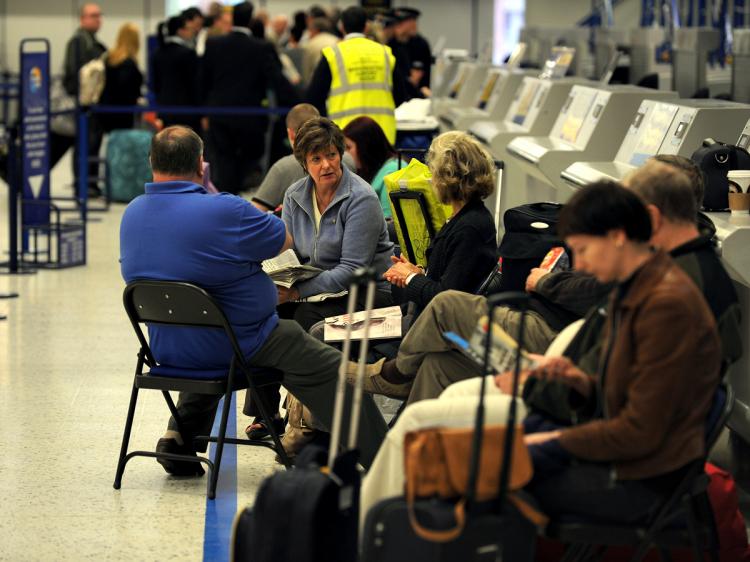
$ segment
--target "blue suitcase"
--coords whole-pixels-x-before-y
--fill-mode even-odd
[[[144,130],[123,130],[113,130],[109,135],[106,153],[109,195],[112,201],[123,202],[128,202],[137,196],[144,193],[144,184],[152,180],[152,174],[149,162],[149,156],[152,132]]]

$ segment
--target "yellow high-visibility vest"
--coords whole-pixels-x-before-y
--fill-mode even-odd
[[[329,65],[332,78],[327,104],[328,117],[343,129],[352,120],[363,115],[370,117],[380,125],[389,141],[394,145],[396,138],[396,122],[394,112],[395,106],[392,91],[392,72],[396,62],[390,48],[363,37],[356,37],[341,42],[336,45],[324,48],[322,52]]]

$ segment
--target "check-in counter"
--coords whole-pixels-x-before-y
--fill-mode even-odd
[[[471,125],[478,121],[501,121],[511,103],[524,77],[538,74],[538,70],[524,70],[496,67],[490,69],[482,86],[477,90],[474,102],[469,107],[453,106],[440,116],[440,122],[441,130],[468,130]]]
[[[495,158],[503,161],[507,160],[506,145],[516,137],[526,135],[543,135],[548,134],[569,94],[573,85],[591,82],[575,78],[565,78],[554,80],[541,79],[537,77],[524,77],[510,105],[501,121],[477,121],[469,128],[469,132],[484,144]],[[502,198],[496,192],[484,202],[495,218],[496,227],[500,226]],[[505,168],[502,185],[503,189],[514,181]]]
[[[576,161],[561,172],[561,178],[570,191],[599,179],[621,180],[628,174],[644,163],[648,158],[657,154],[673,154],[688,157],[701,146],[702,141],[709,137],[731,143],[739,137],[741,141],[742,125],[750,119],[750,105],[739,104],[722,100],[701,99],[666,102],[654,100],[643,100],[633,119],[613,161]]]
[[[663,92],[626,85],[596,86],[577,85],[573,87],[568,98],[548,136],[519,136],[507,145],[508,156],[506,167],[515,180],[502,191],[506,200],[504,209],[517,205],[535,201],[566,201],[568,193],[560,178],[560,173],[574,162],[582,160],[594,160],[590,155],[608,155],[597,160],[612,160],[615,156],[634,114],[643,100],[647,98],[668,99],[676,97],[674,92]]]
[[[471,106],[475,98],[477,90],[481,87],[491,66],[488,62],[466,61],[459,64],[459,67],[446,96],[442,97],[434,97],[431,101],[431,112],[433,116],[438,117],[452,107],[462,107]]]
[[[731,366],[726,377],[734,389],[736,401],[728,424],[730,429],[742,437],[746,444],[750,442],[750,369],[750,214],[746,213],[738,215],[727,212],[712,212],[706,213],[713,222],[716,228],[717,249],[724,265],[734,282],[742,310],[742,328],[743,356]]]

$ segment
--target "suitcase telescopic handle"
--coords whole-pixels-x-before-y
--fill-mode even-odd
[[[353,329],[353,322],[348,322],[346,330],[346,334],[343,344],[341,360],[339,367],[337,386],[331,432],[331,442],[329,448],[328,467],[332,469],[341,440],[341,429],[346,390],[346,378],[348,362],[351,352],[351,337]],[[370,313],[372,309],[377,276],[376,270],[371,267],[360,267],[353,272],[350,279],[347,314],[351,317],[356,309],[360,285],[367,285],[365,324],[365,338],[360,348],[360,364],[361,362],[363,347],[366,357],[367,345],[367,339],[369,335]],[[358,374],[352,407],[352,419],[350,425],[349,447],[353,447],[352,436],[355,444],[358,426],[359,412],[361,407],[362,377],[364,370],[364,364],[358,367]]]
[[[494,316],[494,310],[499,306],[512,304],[521,310],[521,315],[518,332],[515,336],[517,344],[513,374],[512,391],[503,450],[503,460],[500,477],[499,502],[502,505],[508,482],[511,463],[512,446],[517,415],[516,410],[516,399],[519,381],[525,314],[529,299],[528,294],[518,291],[495,294],[488,297],[488,315],[483,364],[480,386],[480,395],[475,422],[475,428],[470,459],[469,479],[466,492],[467,505],[471,505],[475,498],[477,481],[480,463],[485,413],[484,406],[486,379],[490,372],[490,353],[492,342],[492,327]]]

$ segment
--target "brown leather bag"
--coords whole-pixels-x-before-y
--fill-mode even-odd
[[[406,497],[410,520],[415,533],[425,540],[436,542],[447,542],[456,539],[463,531],[466,520],[466,496],[469,477],[474,428],[435,428],[413,431],[406,434],[404,444],[405,449]],[[506,432],[506,425],[484,426],[480,461],[475,496],[476,501],[485,501],[497,498],[500,492],[500,479],[503,462],[503,450]],[[547,518],[515,493],[529,482],[533,474],[533,468],[528,449],[524,442],[523,426],[518,425],[513,433],[512,461],[509,473],[507,497],[523,515],[538,526],[546,524]],[[416,498],[435,497],[446,499],[458,499],[454,511],[457,525],[447,530],[431,530],[421,525],[416,517],[414,503]]]

